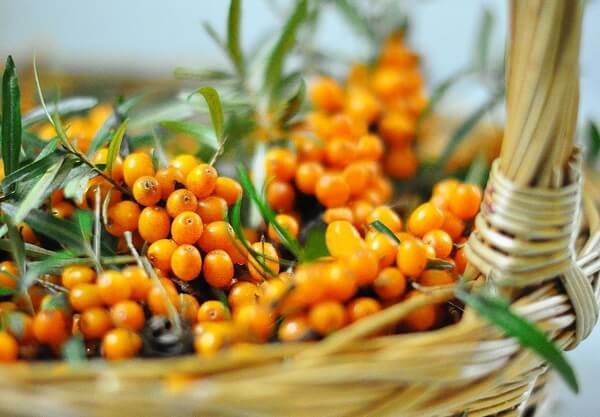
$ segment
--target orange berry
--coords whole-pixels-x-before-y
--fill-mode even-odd
[[[224,221],[216,221],[205,225],[204,230],[198,244],[204,252],[209,252],[215,249],[221,249],[226,251],[234,263],[241,265],[247,263],[247,255],[241,246],[241,244],[236,240],[234,231],[230,224]]]
[[[398,249],[397,262],[398,267],[402,273],[411,277],[418,277],[425,269],[427,262],[427,255],[425,246],[422,242],[415,240],[405,240],[400,245]]]
[[[189,244],[182,244],[173,253],[171,259],[171,269],[176,277],[182,280],[187,281],[195,279],[200,273],[202,269],[202,258],[200,253],[196,247]]]
[[[322,217],[323,221],[327,224],[331,223],[335,221],[346,221],[354,224],[354,216],[352,210],[347,207],[339,207],[335,208],[326,209],[323,213]]]
[[[464,248],[460,247],[462,248],[458,248],[454,256],[455,268],[456,273],[460,274],[464,273],[465,270],[467,265],[467,260],[464,252]]]
[[[146,299],[148,293],[152,287],[152,283],[144,269],[138,266],[132,265],[124,268],[121,272],[126,279],[130,282],[131,292],[130,299],[137,301],[142,301]]]
[[[37,237],[35,233],[31,227],[28,224],[24,223],[20,223],[17,227],[22,239],[26,243],[38,244],[39,242]]]
[[[444,222],[441,227],[442,230],[446,232],[450,236],[453,241],[456,241],[460,239],[465,229],[465,225],[463,221],[450,212],[444,212]]]
[[[373,284],[373,287],[377,295],[383,300],[397,300],[405,293],[407,285],[406,279],[403,273],[398,268],[388,267],[380,271]]]
[[[19,353],[19,346],[17,341],[12,335],[5,331],[0,331],[0,362],[3,363],[15,362],[17,360]]]
[[[108,209],[107,214],[107,221],[106,228],[108,232],[114,236],[121,237],[127,230],[132,232],[137,229],[139,217],[141,212],[139,207],[135,202],[129,201],[121,201]]]
[[[328,112],[334,112],[342,109],[344,104],[345,95],[343,89],[337,81],[329,77],[317,77],[311,84],[309,91],[310,100],[316,108]]]
[[[189,294],[183,294],[179,295],[179,313],[182,318],[188,323],[192,324],[196,323],[199,308],[199,304],[196,298]]]
[[[265,168],[268,179],[269,178],[275,179],[279,181],[288,182],[294,178],[297,164],[296,155],[288,149],[280,147],[276,147],[270,149],[266,154],[264,160]]]
[[[163,207],[156,206],[152,207],[145,207],[141,212],[138,221],[138,231],[142,239],[150,243],[156,242],[156,241],[167,238],[169,234],[171,220],[166,210]]]
[[[362,297],[354,300],[347,306],[347,316],[350,322],[354,322],[378,312],[381,310],[381,306],[379,302],[373,298],[369,297]]]
[[[75,211],[74,205],[67,201],[62,201],[52,205],[51,210],[52,215],[58,218],[63,219],[70,219],[73,215]]]
[[[308,340],[313,337],[312,330],[307,316],[303,314],[296,314],[296,315],[285,317],[278,328],[278,332],[277,335],[280,342],[299,342]]]
[[[170,239],[161,239],[154,242],[148,247],[147,256],[152,265],[156,268],[166,273],[168,273],[171,269],[171,260],[172,256],[178,245],[174,241]]]
[[[228,202],[221,197],[215,196],[209,196],[198,201],[198,207],[197,212],[200,216],[202,220],[205,224],[226,219],[228,211]]]
[[[254,242],[251,246],[254,251],[258,253],[257,258],[251,257],[248,263],[248,270],[251,276],[255,279],[261,281],[272,273],[278,275],[280,266],[278,254],[275,248],[271,243],[265,242]]]
[[[79,329],[86,339],[97,339],[101,337],[112,328],[111,316],[106,309],[99,307],[95,307],[85,310],[81,315],[79,321]]]
[[[179,305],[179,296],[173,282],[166,278],[160,278],[160,283],[153,283],[151,288],[147,296],[147,304],[151,312],[155,315],[167,316],[169,314],[169,310],[167,307],[169,300],[175,309],[177,309]]]
[[[343,176],[339,174],[323,174],[316,183],[315,192],[318,201],[326,207],[329,208],[339,207],[345,205],[350,197],[350,193],[351,191]]]
[[[185,179],[190,172],[197,166],[201,163],[195,156],[188,154],[181,154],[176,157],[172,160],[170,165],[178,171],[181,178]]]
[[[368,248],[375,252],[379,260],[380,269],[391,265],[395,262],[398,248],[398,244],[390,237],[382,233],[375,232],[373,233],[368,233],[366,237],[366,243]]]
[[[209,164],[200,164],[192,169],[186,177],[186,188],[192,192],[196,197],[201,198],[207,197],[212,194],[216,186],[218,175],[217,170]]]
[[[424,271],[418,279],[419,284],[426,286],[441,286],[453,284],[455,280],[454,276],[448,271],[442,270],[430,269]]]
[[[452,239],[448,233],[442,230],[437,229],[428,232],[424,235],[423,240],[424,243],[434,248],[435,250],[435,257],[440,258],[447,258],[453,250],[453,243]]]
[[[290,285],[289,283],[292,279],[293,273],[287,271],[279,274],[279,277],[262,282],[259,289],[259,303],[271,307],[275,307],[279,304],[290,289]]]
[[[274,320],[272,312],[265,306],[257,304],[244,304],[234,311],[233,320],[240,331],[249,336],[251,340],[260,341],[265,341],[272,335],[274,327]]]
[[[102,301],[108,305],[113,305],[121,301],[129,299],[131,295],[131,283],[122,273],[115,271],[105,271],[98,276],[97,283]]]
[[[358,282],[353,270],[348,267],[345,263],[339,262],[333,262],[326,267],[324,276],[322,277],[325,290],[326,296],[331,299],[344,302],[352,298],[358,289]]]
[[[381,111],[381,105],[379,102],[367,88],[357,87],[351,87],[348,91],[345,103],[345,112],[353,117],[362,119],[369,124],[375,120],[379,115]]]
[[[409,331],[424,331],[433,327],[437,321],[438,315],[437,305],[426,305],[415,310],[408,314],[403,320],[403,324]],[[406,299],[407,300],[419,297],[423,297],[423,294],[413,289],[407,296]]]
[[[197,321],[201,323],[204,322],[219,322],[227,320],[231,317],[228,309],[221,301],[213,300],[209,300],[201,304],[198,310],[197,315]]]
[[[119,360],[131,358],[137,355],[141,348],[143,343],[141,337],[136,333],[126,329],[120,328],[112,329],[104,335],[101,346],[102,354],[106,359],[113,360]]]
[[[169,215],[174,218],[179,214],[185,211],[196,211],[198,207],[198,200],[196,196],[190,191],[186,189],[178,189],[173,192],[168,198],[166,204],[166,208]]]
[[[370,214],[374,209],[373,205],[369,202],[365,200],[357,200],[350,203],[350,207],[352,211],[354,220],[354,224],[362,230],[367,223],[367,219]]]
[[[92,178],[88,181],[85,195],[83,201],[77,203],[78,207],[83,208],[95,207],[96,195],[98,188],[100,191],[100,199],[102,203],[107,198],[109,198],[108,206],[110,207],[123,200],[123,194],[117,189],[106,179],[100,176],[97,176]],[[65,210],[69,210],[66,207]]]
[[[108,175],[116,181],[119,182],[123,179],[123,161],[120,156],[117,156],[113,162],[111,173]],[[92,159],[92,162],[96,165],[102,164],[106,164],[108,156],[108,148],[100,148],[96,153]],[[103,172],[107,172],[106,168]]]
[[[297,238],[299,231],[299,225],[297,220],[293,217],[289,215],[285,214],[276,215],[275,219],[279,225],[289,233],[292,237]],[[278,243],[282,243],[281,237],[272,224],[269,224],[268,231],[268,237],[274,242]]]
[[[119,328],[124,328],[133,331],[137,331],[141,330],[144,324],[145,320],[144,312],[141,306],[137,302],[129,300],[124,300],[113,305],[110,310],[110,316],[115,326]]]
[[[383,142],[380,137],[374,134],[367,134],[360,137],[357,143],[357,159],[362,160],[368,160],[377,161],[383,156],[384,152],[384,146]]]
[[[239,337],[237,328],[230,322],[221,322],[217,323],[199,323],[195,328],[196,335],[194,339],[194,348],[197,354],[204,357],[213,355],[224,348],[236,342]]]
[[[359,286],[370,284],[375,280],[379,271],[379,260],[376,253],[369,249],[366,248],[358,250],[344,260],[349,270],[353,273],[357,280]]]
[[[334,138],[326,144],[325,151],[325,158],[329,165],[335,168],[344,168],[355,160],[358,154],[356,144],[347,140],[344,138]]]
[[[234,309],[238,308],[246,304],[252,304],[257,302],[258,296],[258,290],[255,284],[249,282],[243,281],[239,281],[233,285],[229,293],[228,298],[228,302],[230,306]]]
[[[217,178],[214,193],[218,197],[220,197],[225,200],[228,205],[233,205],[238,200],[242,197],[243,190],[240,184],[235,180],[231,178],[222,176]]]
[[[430,202],[419,205],[410,215],[407,226],[409,231],[414,235],[420,237],[424,236],[429,231],[441,228],[444,222],[444,213],[440,209]]]
[[[410,146],[392,146],[386,154],[384,164],[385,173],[396,179],[407,179],[415,176],[418,166],[418,160],[416,154]]]
[[[449,201],[451,200],[457,187],[460,184],[459,181],[453,178],[449,178],[443,180],[439,182],[433,187],[432,196],[432,200],[437,197],[437,201],[440,203],[439,207],[443,209],[447,209]]]
[[[295,193],[294,189],[290,183],[275,180],[267,185],[266,199],[270,207],[277,211],[282,212],[290,211],[293,209],[295,200]]]
[[[142,176],[136,180],[132,188],[132,193],[135,200],[142,206],[154,206],[162,199],[162,191],[160,187],[160,184],[156,178],[151,176]]]
[[[342,328],[346,323],[346,312],[343,305],[341,303],[332,301],[324,301],[312,307],[309,312],[309,322],[311,327],[319,334],[324,336]]]
[[[471,184],[459,184],[452,194],[452,197],[449,201],[449,208],[452,213],[460,219],[465,220],[473,218],[477,213],[481,204],[482,194],[480,189],[478,186]]]
[[[234,268],[233,263],[228,253],[223,250],[217,249],[207,253],[205,256],[203,266],[203,274],[206,282],[213,287],[218,288],[228,288],[232,281],[234,274]]]
[[[309,162],[307,161],[319,162],[323,159],[324,151],[322,143],[317,139],[296,134],[294,137],[294,142],[296,146],[296,152],[298,161]]]
[[[69,329],[66,317],[63,311],[55,309],[43,310],[36,314],[33,321],[33,332],[35,337],[39,342],[48,344],[53,346],[57,346],[63,343],[69,336]]]
[[[87,266],[83,265],[72,265],[65,268],[62,273],[61,280],[63,286],[68,289],[72,289],[76,285],[82,283],[91,283],[95,280],[96,276],[95,271],[91,268]]]
[[[415,124],[414,119],[405,114],[396,112],[391,112],[386,114],[379,120],[378,131],[382,138],[392,145],[404,145],[409,143],[414,138],[415,128]]]
[[[355,162],[346,166],[342,173],[343,178],[350,189],[350,194],[353,196],[357,196],[363,193],[367,187],[368,183],[372,179],[371,174],[368,168],[364,163],[360,162]]]
[[[386,226],[393,232],[399,232],[402,227],[402,220],[394,210],[388,206],[379,206],[374,209],[367,218],[367,222],[370,224],[377,220],[378,220]]]
[[[136,152],[128,155],[123,162],[123,178],[128,187],[132,187],[137,179],[144,176],[154,176],[155,172],[151,157],[145,153]]]
[[[331,255],[335,257],[346,257],[350,256],[358,250],[366,247],[365,243],[356,229],[349,221],[334,221],[327,226],[325,237],[327,247]]]
[[[302,192],[306,194],[314,194],[317,182],[324,172],[324,169],[320,163],[311,161],[299,163],[297,170],[295,174],[295,183],[298,189]]]
[[[77,311],[84,311],[88,309],[101,306],[103,302],[98,285],[90,283],[82,282],[71,288],[69,292],[69,301],[72,308]]]
[[[171,223],[171,235],[173,240],[180,245],[185,244],[195,244],[200,238],[203,232],[204,226],[201,217],[196,212],[188,211],[184,211],[176,216]]]
[[[161,198],[166,201],[170,195],[174,192],[177,184],[177,182],[184,183],[183,178],[180,177],[179,174],[174,167],[167,167],[167,168],[158,170],[156,173],[154,178],[157,180],[160,186],[161,194]]]

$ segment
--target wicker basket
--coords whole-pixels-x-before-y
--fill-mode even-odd
[[[548,367],[537,357],[468,309],[456,325],[425,333],[379,337],[367,337],[424,304],[445,302],[454,298],[454,288],[435,288],[422,298],[411,299],[354,324],[320,342],[310,344],[238,346],[216,357],[201,359],[193,356],[159,360],[136,360],[113,364],[90,362],[79,368],[60,363],[21,364],[0,369],[0,414],[8,416],[158,416],[278,416],[282,417],[369,416],[471,416],[522,416],[526,408],[543,397]],[[475,232],[470,237],[467,248],[470,265],[466,274],[474,286],[486,279],[513,299],[513,308],[543,329],[562,349],[572,348],[589,334],[598,316],[598,285],[600,266],[600,219],[594,202],[584,189],[578,152],[573,144],[578,102],[578,62],[582,0],[513,0],[508,78],[508,121],[500,158],[494,164]]]

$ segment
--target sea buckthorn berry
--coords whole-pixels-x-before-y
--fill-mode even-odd
[[[412,177],[416,174],[418,166],[418,160],[413,149],[409,146],[392,146],[386,154],[384,162],[384,169],[387,174],[396,179],[407,179]]]
[[[350,207],[352,211],[354,219],[353,223],[362,231],[367,222],[367,218],[374,209],[373,205],[369,202],[361,199],[362,200],[356,200],[350,203]]]
[[[39,342],[48,344],[52,346],[57,346],[66,341],[69,335],[67,319],[64,313],[60,310],[43,310],[36,314],[33,321],[33,332],[35,337]]]
[[[247,254],[235,237],[235,234],[230,224],[224,221],[216,221],[206,225],[198,244],[204,252],[209,252],[216,249],[223,249],[228,253],[234,263],[242,265],[247,262]]]
[[[391,197],[393,192],[393,186],[390,180],[383,176],[375,176],[372,182],[371,186],[373,191],[377,193],[382,201],[384,202],[388,201]]]
[[[342,173],[343,178],[348,185],[350,189],[350,194],[353,196],[357,196],[362,194],[365,190],[368,184],[372,178],[371,173],[367,165],[362,162],[354,162],[346,166]]]
[[[369,249],[366,248],[358,250],[348,257],[344,261],[347,266],[356,278],[359,286],[370,284],[375,280],[379,271],[379,260],[376,253]]]
[[[192,169],[186,177],[186,188],[192,192],[197,198],[203,198],[212,194],[216,186],[218,174],[216,169],[210,165],[206,164],[200,164]]]
[[[367,222],[370,224],[377,220],[378,220],[394,232],[399,232],[402,227],[402,220],[394,210],[388,206],[380,206],[375,208],[367,218]]]
[[[215,196],[209,196],[198,201],[198,207],[197,212],[200,216],[205,224],[226,219],[228,211],[228,204],[226,200],[221,197]]]
[[[137,302],[129,300],[124,300],[113,305],[110,310],[110,317],[115,327],[123,328],[134,331],[138,331],[141,330],[144,324],[145,320],[144,312],[141,306]]]
[[[234,309],[238,308],[246,304],[253,304],[257,302],[259,294],[258,293],[258,289],[256,285],[252,283],[244,281],[239,281],[233,285],[229,293],[228,298],[228,302],[230,306]]]
[[[435,257],[440,258],[447,258],[453,250],[453,243],[452,239],[448,233],[442,230],[437,229],[427,232],[423,237],[423,242],[428,245],[435,249]]]
[[[123,162],[123,178],[128,187],[132,187],[137,179],[144,176],[154,176],[155,172],[153,163],[151,158],[147,153],[136,152],[128,155]]]
[[[332,78],[328,77],[317,77],[311,84],[309,91],[310,100],[316,108],[328,112],[335,112],[340,110],[343,108],[345,97],[344,91],[338,82]]]
[[[218,288],[228,288],[232,281],[234,274],[234,268],[233,263],[228,253],[223,250],[217,249],[207,253],[205,256],[203,266],[203,274],[206,282],[213,287]]]
[[[123,196],[122,192],[115,188],[115,186],[106,179],[99,175],[90,179],[87,184],[86,192],[84,198],[81,202],[76,202],[79,208],[93,208],[96,204],[96,195],[98,188],[100,191],[100,200],[101,202],[108,198],[109,199],[108,206],[111,207],[122,200]]]
[[[407,329],[411,331],[424,331],[430,329],[436,324],[438,317],[438,306],[430,304],[418,308],[407,315],[402,322]],[[408,300],[425,296],[417,290],[413,290],[407,295],[406,300]]]
[[[381,306],[379,302],[373,298],[369,297],[361,297],[352,301],[347,307],[347,316],[350,322],[354,322],[378,312],[381,310]]]
[[[440,181],[433,187],[432,196],[432,201],[439,207],[443,209],[447,209],[450,201],[453,197],[455,191],[459,184],[460,184],[458,180],[451,178]]]
[[[179,296],[173,282],[166,278],[159,278],[160,282],[153,284],[147,296],[147,304],[152,314],[157,315],[168,316],[169,314],[168,302],[170,302],[176,310],[179,306]]]
[[[297,314],[292,316],[284,318],[278,328],[277,337],[282,342],[299,342],[309,340],[312,336],[312,330],[307,316],[303,314]]]
[[[17,360],[19,352],[19,346],[17,341],[12,335],[5,331],[0,331],[0,362],[5,363],[14,362]]]
[[[276,180],[271,182],[267,186],[266,199],[270,207],[279,212],[286,212],[293,209],[295,200],[295,192],[293,186],[289,183]]]
[[[376,232],[367,234],[366,241],[367,247],[375,253],[379,260],[380,269],[391,265],[395,262],[398,248],[398,244],[390,237],[382,233]]]
[[[295,238],[298,236],[299,230],[299,225],[297,220],[293,217],[289,215],[285,214],[276,215],[275,219],[279,225],[288,232],[288,234]],[[269,224],[268,231],[268,237],[274,242],[278,243],[282,243],[281,236],[280,238],[279,234],[272,224]]]
[[[309,321],[311,328],[315,330],[318,334],[324,336],[342,328],[346,323],[347,319],[344,307],[341,303],[333,301],[324,301],[312,307],[309,312]]]
[[[356,276],[352,270],[344,263],[339,261],[330,264],[326,267],[324,276],[322,278],[327,298],[339,301],[344,302],[352,298],[358,289],[358,284]]]
[[[174,218],[179,214],[185,211],[196,211],[198,207],[198,200],[196,196],[190,191],[186,189],[178,189],[173,192],[168,198],[166,204],[166,208],[169,215]]]
[[[467,265],[467,260],[464,252],[464,248],[457,248],[454,258],[455,265],[455,269],[456,273],[460,274],[464,273],[465,270]]]
[[[154,206],[162,199],[162,191],[160,187],[160,184],[155,177],[147,176],[142,176],[136,180],[132,188],[132,193],[135,200],[142,206]]]
[[[113,327],[110,313],[105,308],[95,307],[85,310],[81,315],[79,321],[79,329],[86,339],[96,339],[100,338]]]
[[[356,144],[344,138],[334,138],[326,144],[325,151],[325,158],[329,165],[335,168],[344,168],[356,159],[358,154]]]
[[[161,239],[154,242],[148,247],[147,256],[152,265],[162,271],[168,273],[171,269],[171,260],[172,256],[178,245],[174,241],[170,239]]]
[[[152,207],[146,207],[142,210],[138,219],[138,232],[142,239],[150,243],[156,242],[156,241],[167,238],[169,234],[171,224],[171,220],[165,208],[157,206]]]
[[[279,274],[278,278],[274,278],[263,282],[260,284],[258,301],[259,303],[273,308],[277,306],[289,291],[293,273],[287,272],[287,271]]]
[[[305,136],[297,134],[293,136],[294,142],[296,146],[296,152],[298,161],[308,162],[306,161],[320,162],[323,158],[324,154],[324,150],[323,145],[320,141],[315,138],[305,137]]]
[[[15,289],[17,285],[17,280],[19,273],[16,264],[12,261],[4,261],[0,263],[0,287]]]
[[[429,269],[424,271],[418,279],[418,283],[424,286],[439,286],[450,285],[454,283],[455,279],[451,272],[444,270]]]
[[[228,177],[221,176],[217,178],[214,193],[218,197],[224,199],[228,205],[232,205],[236,203],[242,196],[243,190],[241,186],[237,181],[233,179]]]
[[[315,262],[315,263],[300,265],[295,272],[291,284],[293,288],[290,295],[283,300],[284,304],[287,304],[283,310],[295,309],[306,306],[313,305],[323,300],[326,291],[324,283],[324,278],[327,272],[328,265],[322,262]]]
[[[171,236],[174,241],[179,244],[195,244],[200,238],[204,230],[204,226],[201,217],[196,212],[186,211],[177,215],[173,220],[171,224]]]
[[[298,189],[302,192],[306,194],[314,194],[317,182],[324,172],[324,168],[320,163],[311,161],[307,161],[299,164],[295,174],[295,183]]]
[[[397,112],[391,112],[385,114],[379,121],[378,131],[382,138],[392,145],[406,145],[414,138],[415,128],[415,123],[412,118],[405,114]]]
[[[274,329],[274,318],[272,312],[265,306],[257,304],[245,304],[234,311],[233,320],[239,330],[244,334],[248,335],[251,340],[260,341],[264,342],[270,337]]]
[[[197,166],[201,163],[195,156],[188,154],[182,154],[177,156],[172,160],[170,165],[177,170],[184,180],[190,172]]]
[[[384,152],[384,145],[380,137],[374,134],[367,134],[362,136],[358,139],[357,146],[357,160],[368,160],[377,161],[383,156]]]
[[[161,198],[166,201],[170,195],[170,194],[174,192],[178,181],[183,184],[184,180],[179,174],[174,167],[167,167],[167,168],[158,170],[156,173],[154,178],[157,180],[160,186],[161,194]]]
[[[399,245],[397,257],[397,265],[401,272],[411,277],[418,277],[425,269],[427,262],[427,254],[425,246],[422,242],[415,240],[406,240]]]
[[[131,358],[137,355],[143,344],[141,337],[136,333],[126,329],[120,328],[116,328],[106,333],[102,339],[101,348],[102,354],[106,359],[113,360],[119,360]]]
[[[139,267],[140,266],[132,265],[124,268],[121,272],[126,279],[130,282],[131,292],[130,299],[138,301],[142,301],[146,299],[148,293],[152,287],[152,283],[144,269]]]
[[[373,122],[379,115],[381,111],[381,105],[379,102],[368,89],[354,86],[348,90],[345,106],[345,112],[353,117],[363,119],[369,124]]]
[[[345,257],[350,256],[358,250],[366,247],[365,243],[356,229],[349,221],[334,221],[327,226],[325,237],[327,247],[331,255],[335,257]]]
[[[345,205],[350,197],[350,188],[341,174],[324,174],[317,182],[315,189],[315,194],[319,202],[328,208],[339,207]]]
[[[73,215],[75,211],[75,207],[70,202],[66,201],[62,201],[57,203],[51,207],[51,212],[53,216],[62,219],[70,219]]]
[[[428,202],[420,205],[413,211],[408,220],[407,226],[409,231],[416,236],[421,237],[431,230],[440,229],[444,222],[444,212],[430,202]]]
[[[287,182],[291,181],[294,178],[297,164],[296,155],[288,149],[280,147],[275,147],[268,151],[265,156],[265,169],[268,178],[273,178],[280,181]]]
[[[478,186],[471,184],[459,184],[452,194],[452,197],[449,201],[449,209],[454,215],[463,220],[467,220],[473,218],[477,213],[481,204],[482,194],[480,189]]]
[[[200,273],[202,269],[202,258],[200,252],[195,246],[188,244],[182,244],[173,253],[171,260],[171,270],[176,277],[184,281],[189,281],[195,279]]]
[[[254,251],[264,256],[257,255],[257,259],[251,257],[248,263],[248,270],[251,276],[255,279],[261,281],[272,274],[278,274],[280,266],[278,254],[275,248],[271,243],[265,242],[256,242],[250,246],[254,249]]]
[[[39,242],[37,237],[34,231],[33,230],[28,224],[24,223],[20,223],[17,227],[18,230],[24,242],[27,243],[37,244]]]
[[[327,209],[323,212],[322,217],[323,221],[327,224],[329,224],[335,221],[346,221],[354,224],[354,216],[352,210],[347,207],[339,207],[337,208],[333,208]]]
[[[192,324],[196,323],[199,307],[200,306],[196,298],[189,294],[183,294],[179,295],[179,313],[182,318],[188,323]]]
[[[230,313],[226,306],[220,301],[214,300],[209,300],[201,304],[198,310],[197,315],[197,321],[201,323],[204,322],[219,322],[231,319],[230,318]]]
[[[122,273],[115,271],[105,271],[98,276],[97,281],[97,285],[99,289],[101,298],[104,303],[108,305],[113,305],[121,301],[129,299],[131,295],[131,283]]]
[[[62,273],[61,280],[63,286],[68,289],[72,289],[76,285],[82,283],[91,283],[95,280],[96,276],[95,271],[91,268],[87,266],[83,265],[72,265],[65,268]]]
[[[195,327],[202,329],[197,332],[194,339],[194,348],[197,354],[201,356],[211,356],[236,342],[238,338],[238,331],[232,322],[220,322],[218,323],[210,323],[210,327],[205,323],[199,324]]]
[[[95,284],[82,282],[76,285],[69,290],[69,301],[72,308],[77,311],[84,311],[91,308],[100,307],[103,303],[99,287]]]
[[[380,271],[373,284],[373,287],[377,295],[383,300],[397,300],[405,293],[407,285],[406,279],[403,273],[398,268],[388,267]]]
[[[119,155],[114,160],[112,166],[111,173],[110,171],[109,176],[119,183],[123,178],[123,161]],[[100,148],[96,153],[92,159],[92,162],[96,165],[102,164],[106,164],[108,156],[108,148]],[[106,168],[103,172],[107,172]]]
[[[107,221],[106,228],[108,232],[114,236],[121,237],[127,230],[132,232],[137,229],[139,217],[141,212],[139,207],[135,202],[129,201],[121,201],[108,209],[107,214]]]
[[[458,241],[463,234],[465,227],[465,225],[463,221],[450,212],[444,212],[444,222],[440,228],[445,231],[450,236],[453,241]]]

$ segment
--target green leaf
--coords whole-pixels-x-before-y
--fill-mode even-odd
[[[93,224],[94,219],[91,212],[82,210],[77,210],[74,215],[75,221],[78,224],[81,236],[85,242],[89,242],[92,236],[92,232]]]
[[[275,89],[273,94],[270,98],[270,104],[271,111],[277,115],[277,117],[281,123],[285,123],[294,116],[300,109],[304,101],[306,93],[306,86],[301,74],[296,72],[282,79],[279,84]]]
[[[559,349],[541,330],[513,311],[508,303],[497,297],[493,297],[482,293],[472,294],[462,289],[457,291],[457,298],[474,309],[482,316],[510,336],[516,338],[523,347],[530,348],[556,370],[570,388],[577,394],[579,389],[575,373]]]
[[[174,75],[176,79],[183,80],[190,80],[206,82],[211,82],[230,80],[234,78],[233,74],[225,71],[220,70],[208,69],[192,69],[188,68],[178,67],[174,71]]]
[[[479,152],[472,162],[467,173],[465,178],[465,182],[477,185],[483,187],[487,181],[489,170],[487,159],[483,152]]]
[[[125,135],[127,129],[128,123],[128,119],[125,119],[121,124],[116,130],[112,137],[108,150],[107,154],[106,169],[107,172],[111,173],[113,164],[120,152],[123,139]]]
[[[473,66],[480,71],[484,71],[487,65],[489,58],[489,54],[494,24],[494,16],[491,10],[487,7],[485,7],[482,12],[476,40],[476,45],[474,51]]]
[[[592,161],[596,159],[600,154],[600,131],[597,126],[593,121],[590,121],[589,126],[589,143],[588,160]]]
[[[208,22],[203,22],[202,25],[203,27],[207,33],[215,43],[227,53],[228,53],[227,47],[224,41],[222,40],[217,32],[212,25]]]
[[[40,276],[62,265],[62,262],[74,257],[73,253],[66,251],[62,252],[58,252],[41,261],[30,263],[28,269],[22,276],[18,284],[19,290],[26,290],[38,280]]]
[[[56,164],[61,158],[58,154],[50,154],[29,164],[23,166],[6,177],[2,181],[1,185],[4,192],[8,192],[9,190],[14,184],[21,183],[41,177],[44,173],[48,171],[50,167]]]
[[[311,262],[330,255],[326,244],[325,233],[325,229],[324,225],[320,224],[309,229],[307,233],[303,252],[304,254],[303,262]]]
[[[277,86],[282,77],[284,62],[286,57],[293,47],[295,42],[298,29],[307,15],[307,0],[298,1],[294,10],[286,22],[282,32],[267,60],[264,84],[266,92],[270,93]]]
[[[61,350],[62,356],[65,361],[71,364],[77,364],[86,361],[86,353],[85,346],[83,338],[79,334],[71,337],[62,345]]]
[[[94,107],[98,104],[98,99],[94,97],[84,96],[79,97],[72,97],[64,99],[47,107],[48,112],[51,114],[57,114],[61,116],[66,116],[74,113],[78,113],[87,111]],[[40,106],[28,112],[23,116],[22,121],[23,127],[27,127],[37,123],[47,120],[46,112],[42,106]]]
[[[90,179],[98,175],[93,169],[86,165],[82,164],[72,169],[64,182],[64,195],[66,198],[71,199],[78,204],[82,203],[88,189],[88,184]]]
[[[218,92],[213,87],[205,86],[207,87],[202,87],[194,91],[188,98],[198,93],[203,96],[207,103],[210,113],[214,131],[219,143],[222,143],[224,139],[224,118],[223,109]]]
[[[22,132],[20,105],[20,93],[15,65],[11,56],[9,55],[6,62],[2,82],[2,157],[5,175],[9,175],[18,169],[21,150]]]
[[[173,132],[187,135],[196,140],[201,146],[209,148],[213,152],[216,150],[219,144],[212,129],[203,124],[186,121],[162,121],[159,125]]]
[[[365,15],[365,13],[358,9],[355,4],[347,0],[334,0],[334,4],[341,15],[355,32],[370,41],[375,41],[375,34],[372,29],[372,27]]]
[[[244,62],[240,42],[240,29],[241,7],[241,0],[231,0],[229,9],[228,18],[227,47],[229,55],[238,73],[243,76],[245,71],[244,66]]]
[[[10,248],[10,252],[20,274],[22,276],[25,271],[25,249],[24,242],[15,223],[11,219],[4,216],[4,220],[8,228],[8,240]]]
[[[303,260],[303,252],[301,247],[297,240],[276,220],[276,214],[259,195],[251,181],[246,170],[243,166],[238,166],[237,170],[241,185],[246,195],[255,203],[264,219],[273,227],[281,239],[282,243],[296,258],[296,259]]]
[[[13,289],[0,286],[0,296],[5,296],[12,295],[16,294],[16,291]],[[1,271],[0,273],[2,273]]]
[[[43,258],[54,254],[54,252],[50,250],[43,248],[33,244],[25,243],[24,248],[25,246],[25,253],[27,257],[32,258]],[[0,239],[0,251],[3,251],[11,253],[12,251],[11,247],[12,243],[9,239]]]
[[[401,242],[397,235],[382,222],[380,220],[376,220],[369,224],[372,227],[379,232],[384,234],[391,238],[394,241],[399,244],[401,243]]]

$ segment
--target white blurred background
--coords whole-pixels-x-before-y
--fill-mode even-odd
[[[209,21],[220,33],[224,33],[228,1],[190,0],[0,0],[0,57],[12,53],[18,61],[29,62],[34,52],[54,68],[60,70],[95,73],[101,76],[122,75],[168,78],[176,66],[200,68],[225,64],[226,58],[201,27],[203,21]],[[433,85],[468,64],[472,54],[480,15],[484,6],[491,8],[496,17],[492,48],[498,59],[502,56],[506,27],[508,0],[404,0],[411,17],[411,43],[423,57],[428,85]],[[600,408],[597,380],[600,376],[600,330],[596,330],[592,338],[569,356],[576,367],[583,390],[576,398],[561,387],[553,417],[598,417]],[[584,22],[581,65],[581,103],[580,120],[600,119],[600,1],[588,1]],[[326,14],[318,36],[319,43],[328,49],[359,58],[365,56],[365,45],[341,20],[335,12]],[[242,38],[246,46],[250,46],[268,31],[279,27],[282,18],[263,0],[247,0],[243,3]],[[461,88],[453,98],[452,108],[468,106],[473,94]],[[277,1],[282,7],[291,4],[292,0]]]

